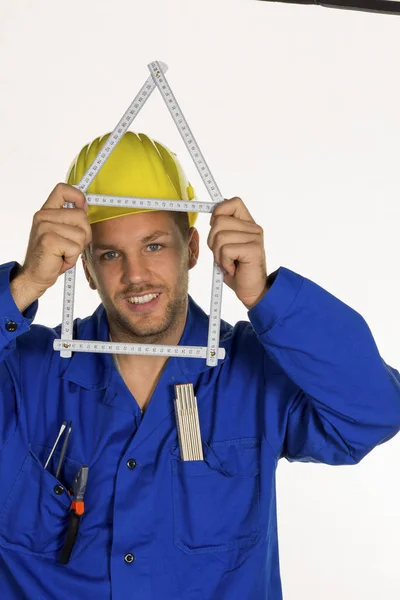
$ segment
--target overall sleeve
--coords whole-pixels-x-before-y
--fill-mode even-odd
[[[21,313],[15,303],[10,290],[10,280],[14,269],[18,267],[18,263],[12,262],[0,266],[0,448],[4,445],[15,430],[18,422],[20,395],[19,391],[21,376],[20,358],[17,346],[17,338],[22,334],[30,330],[32,322],[39,306],[37,300],[22,313]]]
[[[16,305],[10,290],[10,283],[13,272],[19,265],[15,262],[11,262],[6,264],[0,265],[0,363],[12,352],[16,349],[16,340],[18,336],[29,330],[38,308],[38,301],[32,303],[22,314]]]
[[[312,281],[282,266],[273,276],[270,289],[255,307],[249,311],[248,316],[265,351],[265,371],[266,401],[264,425],[266,439],[279,457],[284,457],[291,461],[318,462],[335,465],[357,463],[376,446],[393,437],[400,429],[400,376],[398,371],[386,364],[380,355],[368,325],[360,314]]]

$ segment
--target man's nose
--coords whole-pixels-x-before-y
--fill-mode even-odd
[[[127,285],[134,283],[139,283],[149,281],[150,277],[149,269],[145,258],[139,255],[135,254],[134,256],[126,256],[123,263],[123,273],[122,275],[124,284]]]

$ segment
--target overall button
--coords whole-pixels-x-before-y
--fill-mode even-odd
[[[136,461],[132,458],[130,458],[126,463],[129,469],[134,469],[137,465]]]
[[[58,495],[60,495],[64,493],[64,487],[60,485],[56,485],[54,488],[54,492]]]
[[[130,564],[134,562],[135,558],[133,554],[131,553],[127,553],[124,558],[125,562],[128,564]]]
[[[16,322],[12,321],[8,321],[5,327],[8,332],[14,332],[16,331],[18,326],[17,326]]]

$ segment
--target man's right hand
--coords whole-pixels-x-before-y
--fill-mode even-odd
[[[34,216],[25,261],[10,284],[11,292],[21,313],[33,302],[43,295],[45,291],[57,281],[58,277],[74,266],[83,250],[91,242],[91,230],[87,216],[87,206],[84,194],[76,188],[67,184],[59,183],[51,193],[45,204]],[[73,202],[77,208],[70,209],[63,208],[65,202]]]

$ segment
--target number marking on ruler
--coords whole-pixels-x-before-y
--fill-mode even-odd
[[[213,202],[218,204],[224,200],[186,120],[168,83],[162,70],[160,62],[155,61],[147,65],[159,90],[185,144]],[[211,366],[215,366],[218,362],[217,350],[219,345],[221,312],[223,281],[223,275],[221,270],[218,265],[214,262],[212,282],[208,337],[207,365]]]

